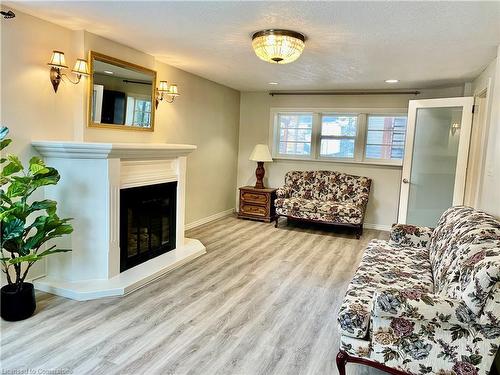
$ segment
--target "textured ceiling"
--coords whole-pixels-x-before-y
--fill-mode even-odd
[[[73,29],[84,29],[151,54],[163,62],[242,91],[296,89],[304,90],[341,89],[421,88],[461,83],[477,76],[496,55],[496,48],[500,43],[500,1],[486,2],[231,2],[81,2],[77,1],[57,2],[38,1],[34,2],[4,2],[20,10]],[[257,59],[251,47],[251,36],[254,31],[268,28],[289,28],[307,35],[305,52],[296,62],[286,65],[272,65]],[[396,77],[401,83],[388,86],[383,80]],[[270,81],[280,82],[278,86],[269,86]]]

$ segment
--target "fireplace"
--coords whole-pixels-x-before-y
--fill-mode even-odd
[[[126,295],[205,253],[205,248],[199,240],[185,237],[186,166],[188,155],[196,149],[194,145],[171,144],[62,142],[56,141],[37,141],[32,144],[46,160],[47,164],[56,167],[62,175],[60,183],[46,190],[44,197],[62,202],[58,208],[62,217],[74,217],[72,234],[61,238],[60,248],[72,248],[70,252],[63,253],[47,258],[46,276],[37,279],[34,283],[37,289],[77,300],[88,300],[105,297]]]
[[[148,260],[175,249],[176,243],[176,202],[177,182],[164,183],[123,189],[120,192],[120,273]]]

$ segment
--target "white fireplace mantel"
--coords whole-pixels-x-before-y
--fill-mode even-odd
[[[123,295],[140,287],[171,270],[205,253],[205,248],[200,241],[184,237],[186,167],[186,156],[197,149],[195,145],[135,143],[102,143],[43,141],[33,141],[32,145],[44,158],[47,164],[58,169],[61,178],[58,184],[46,188],[44,197],[58,201],[58,214],[62,217],[72,217],[73,233],[60,239],[59,247],[73,249],[69,252],[47,257],[47,271],[46,276],[33,281],[37,289],[79,300],[85,300],[117,295]],[[120,191],[126,188],[177,181],[176,249],[120,273],[119,225],[120,221]]]
[[[150,158],[154,159],[186,156],[198,148],[193,145],[182,144],[144,143],[107,143],[44,141],[33,141],[32,144],[42,156],[49,157],[71,159],[109,159],[113,158],[128,159],[141,159]]]

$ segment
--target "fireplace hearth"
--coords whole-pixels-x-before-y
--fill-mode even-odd
[[[177,182],[166,183],[122,189],[120,196],[120,271],[122,272],[141,263],[172,250],[176,247],[176,200]]]

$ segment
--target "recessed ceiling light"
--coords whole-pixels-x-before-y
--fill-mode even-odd
[[[384,83],[397,83],[400,81],[397,79],[388,79],[384,81],[386,82]]]
[[[112,73],[114,72],[107,70],[102,71],[106,74],[112,75],[115,73]]]
[[[270,82],[267,84],[272,85],[277,85],[280,83],[276,82]]]

